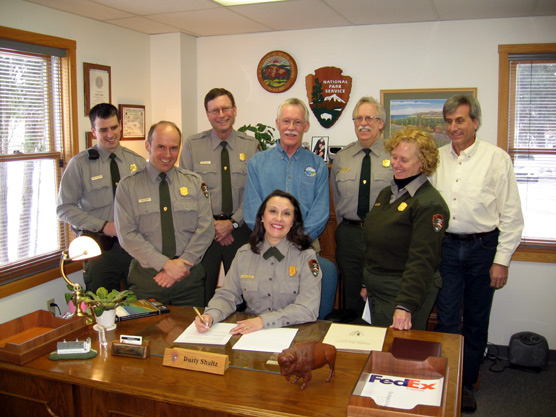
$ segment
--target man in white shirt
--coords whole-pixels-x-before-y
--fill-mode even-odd
[[[450,209],[450,220],[443,245],[441,271],[443,285],[437,300],[438,323],[435,330],[440,332],[457,333],[461,332],[464,337],[464,353],[462,411],[475,412],[476,406],[472,386],[477,382],[481,360],[487,344],[489,320],[494,291],[505,286],[508,276],[508,269],[512,255],[520,243],[523,224],[521,205],[511,159],[505,151],[492,144],[477,139],[476,134],[481,122],[481,111],[479,101],[470,96],[456,95],[447,100],[442,111],[451,143],[440,148],[440,166],[430,180],[444,198]],[[461,322],[462,305],[463,305],[463,328]]]

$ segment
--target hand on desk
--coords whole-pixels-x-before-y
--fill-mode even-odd
[[[389,327],[399,330],[410,330],[412,326],[411,317],[411,313],[401,309],[395,309],[393,317],[393,324]]]
[[[203,322],[199,316],[195,316],[195,324],[196,328],[199,333],[203,333],[209,331],[212,326],[213,322],[213,318],[211,315],[207,314],[203,314],[202,317],[203,321],[204,319],[204,324]]]
[[[237,322],[237,326],[229,331],[233,334],[244,334],[256,331],[261,329],[264,327],[264,323],[261,317],[257,316],[257,317],[239,321]]]

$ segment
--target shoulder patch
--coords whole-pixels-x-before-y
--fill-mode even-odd
[[[315,277],[319,275],[318,274],[320,269],[320,267],[317,260],[315,259],[311,259],[308,263],[310,269],[312,273]]]
[[[442,215],[443,214],[435,214],[434,216],[433,214],[432,220],[433,228],[435,232],[439,232],[443,229],[444,225],[444,219]]]
[[[209,198],[209,189],[206,183],[203,182],[201,185],[201,189],[203,193],[206,198]]]

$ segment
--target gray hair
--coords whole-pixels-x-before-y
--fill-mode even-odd
[[[358,110],[361,105],[367,103],[375,105],[377,109],[378,118],[384,122],[386,122],[386,113],[384,108],[382,104],[377,101],[374,97],[368,96],[361,97],[355,106],[352,114],[352,118],[358,117]],[[383,129],[387,125],[383,124]]]
[[[280,119],[280,114],[283,107],[287,105],[297,105],[302,107],[304,111],[304,114],[305,122],[309,122],[309,111],[307,107],[303,101],[297,98],[290,98],[286,100],[278,107],[277,116],[277,118]]]
[[[443,117],[446,121],[446,114],[455,112],[457,108],[461,105],[468,105],[470,109],[469,114],[473,121],[478,121],[478,125],[477,130],[480,128],[482,119],[480,103],[475,97],[467,95],[459,94],[461,95],[455,95],[447,99],[443,107]]]

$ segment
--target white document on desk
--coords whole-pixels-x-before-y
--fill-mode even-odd
[[[332,323],[327,333],[324,338],[323,343],[334,345],[337,350],[358,353],[367,353],[374,350],[381,351],[383,346],[387,329],[383,327],[376,327],[360,325],[353,325],[337,323]]]
[[[232,336],[233,335],[229,331],[237,325],[234,323],[218,323],[213,325],[208,332],[200,333],[196,330],[195,324],[193,321],[191,324],[174,342],[175,343],[203,344],[216,345],[226,345]]]
[[[273,329],[262,329],[252,333],[244,334],[233,347],[234,350],[241,350],[265,352],[275,352],[279,353],[283,350],[289,348],[296,334],[298,329],[288,328],[275,328]]]

